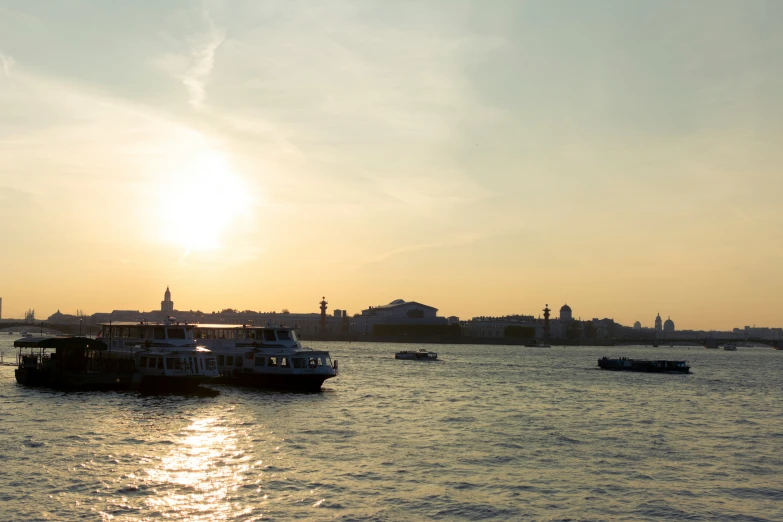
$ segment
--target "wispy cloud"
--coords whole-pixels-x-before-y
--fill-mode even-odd
[[[10,78],[10,71],[15,63],[15,61],[12,56],[4,54],[1,50],[0,52],[0,65],[5,76]]]
[[[191,52],[192,63],[182,77],[181,80],[189,92],[189,104],[196,109],[202,109],[206,100],[206,83],[213,69],[215,60],[215,53],[225,38],[225,32],[221,29],[217,28],[207,12],[205,12],[204,16],[209,25],[209,29],[204,38],[195,45]]]

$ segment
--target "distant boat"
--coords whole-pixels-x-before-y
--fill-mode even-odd
[[[622,358],[612,358],[604,357],[598,360],[598,366],[603,370],[622,371],[655,373],[690,373],[690,368],[686,361],[662,360],[645,360]]]
[[[736,345],[732,344],[726,344],[723,349],[725,351],[737,351],[737,349]]]
[[[436,361],[438,358],[438,354],[435,352],[430,352],[424,349],[420,349],[419,351],[401,351],[395,353],[395,359],[407,360],[430,361]]]

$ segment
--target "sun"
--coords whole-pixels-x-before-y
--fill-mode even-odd
[[[159,199],[162,239],[169,244],[175,244],[191,252],[221,248],[224,235],[231,225],[248,213],[251,205],[251,197],[246,183],[241,176],[234,172],[222,154],[213,150],[207,150],[195,154],[180,168],[170,173],[160,188]]]

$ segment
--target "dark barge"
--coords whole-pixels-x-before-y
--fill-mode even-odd
[[[19,348],[18,366],[14,373],[17,383],[29,386],[37,386],[73,390],[109,390],[134,388],[139,382],[134,359],[126,355],[108,352],[106,344],[99,340],[83,337],[31,337],[16,340],[13,345]]]
[[[686,361],[668,360],[645,360],[624,358],[610,358],[604,357],[598,360],[598,365],[601,370],[623,371],[657,373],[690,373],[690,367]]]

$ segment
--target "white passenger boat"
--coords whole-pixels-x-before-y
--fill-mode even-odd
[[[328,352],[308,349],[301,345],[294,330],[288,327],[214,324],[185,324],[171,320],[165,324],[151,323],[114,323],[113,339],[106,341],[107,332],[102,339],[112,347],[143,346],[154,348],[177,346],[203,347],[214,354],[216,368],[224,383],[253,387],[313,391],[319,390],[325,380],[338,375],[337,361],[332,361]]]
[[[192,391],[202,384],[213,381],[219,377],[215,354],[194,342],[192,336],[188,339],[186,327],[173,321],[162,323],[114,323],[102,324],[97,338],[106,344],[110,353],[126,353],[135,360],[135,367],[138,374],[138,389],[150,392],[183,392]]]
[[[436,361],[438,358],[438,354],[435,352],[431,352],[424,349],[421,349],[417,351],[401,351],[395,353],[395,359],[407,360],[430,361]]]

